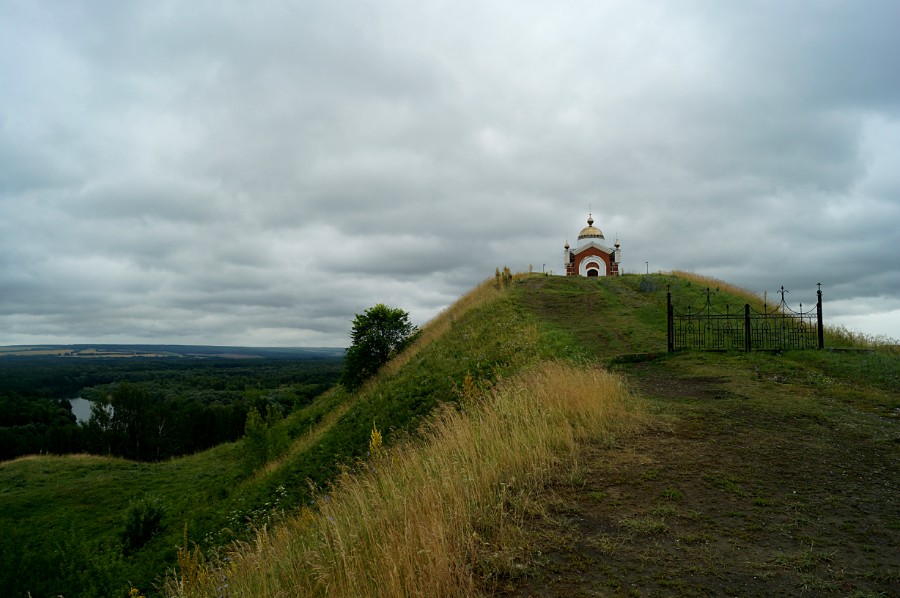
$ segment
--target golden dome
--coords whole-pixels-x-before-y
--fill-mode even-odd
[[[581,230],[578,236],[578,240],[580,241],[584,239],[598,238],[599,239],[605,239],[605,238],[601,230],[593,226],[594,221],[591,214],[587,221],[588,226]]]

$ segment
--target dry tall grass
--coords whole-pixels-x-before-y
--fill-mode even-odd
[[[676,270],[671,272],[671,274],[687,280],[695,282],[707,287],[718,289],[733,295],[745,297],[749,300],[763,303],[764,299],[763,295],[739,286],[731,284],[716,278],[692,272],[680,271]]]
[[[439,409],[427,425],[422,440],[398,446],[340,478],[330,493],[319,498],[317,514],[305,508],[273,530],[262,530],[254,542],[238,547],[227,563],[213,564],[200,574],[169,581],[167,595],[190,596],[220,595],[227,582],[227,596],[472,596],[485,569],[503,567],[504,555],[515,548],[518,527],[530,493],[573,462],[579,443],[589,439],[609,441],[640,426],[645,418],[642,406],[626,389],[621,378],[609,372],[550,362],[499,385],[486,396],[473,398],[461,410],[449,405]]]
[[[868,349],[877,349],[889,353],[897,354],[900,350],[900,339],[893,338],[886,335],[874,335],[852,330],[840,325],[834,326],[825,325],[824,332],[830,346],[846,347]]]

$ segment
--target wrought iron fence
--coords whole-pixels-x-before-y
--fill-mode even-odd
[[[801,302],[799,311],[795,311],[788,306],[784,297],[787,292],[782,285],[780,304],[772,308],[765,304],[761,313],[746,303],[741,310],[733,310],[727,304],[724,313],[712,306],[710,288],[706,289],[706,305],[698,310],[685,313],[676,312],[672,304],[671,292],[667,292],[667,332],[669,352],[682,349],[719,350],[767,350],[822,349],[824,345],[821,284],[819,283],[815,308],[804,311]]]

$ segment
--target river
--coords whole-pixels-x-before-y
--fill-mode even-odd
[[[90,418],[92,401],[78,397],[78,398],[69,399],[72,406],[72,411],[79,423],[87,422]]]

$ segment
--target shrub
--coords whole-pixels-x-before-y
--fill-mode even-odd
[[[283,454],[288,448],[290,443],[287,427],[281,424],[283,417],[278,407],[272,404],[267,404],[265,420],[255,407],[251,408],[248,412],[245,425],[244,448],[244,462],[250,472]]]
[[[123,553],[127,555],[142,548],[160,529],[164,513],[163,505],[154,497],[145,496],[130,503],[125,513],[123,520],[124,527],[120,534],[123,546]]]

